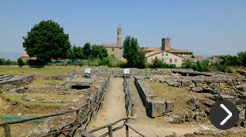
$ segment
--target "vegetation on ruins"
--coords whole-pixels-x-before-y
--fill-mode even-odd
[[[220,64],[224,65],[233,66],[242,66],[246,67],[246,51],[243,52],[243,51],[239,52],[238,53],[236,56],[226,55],[217,56],[217,58],[221,59]]]
[[[37,61],[44,62],[45,62],[51,59],[63,59],[67,58],[67,53],[71,46],[69,41],[68,39],[68,35],[64,34],[64,30],[58,23],[51,21],[53,20],[50,20],[46,21],[42,21],[38,24],[34,25],[34,27],[27,33],[27,37],[23,37],[24,41],[23,46],[27,52],[27,54],[31,57],[37,57]]]
[[[124,41],[123,44],[123,57],[127,59],[127,64],[129,67],[133,67],[144,68],[145,66],[145,52],[139,49],[141,48],[139,47],[137,39],[133,37],[129,36],[127,36]]]

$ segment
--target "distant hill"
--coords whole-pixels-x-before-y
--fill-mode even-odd
[[[22,56],[23,53],[19,53],[9,52],[0,52],[0,58],[9,59],[12,61],[17,61],[17,59],[21,56]]]

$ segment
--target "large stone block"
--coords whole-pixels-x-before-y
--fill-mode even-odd
[[[164,100],[151,100],[149,104],[150,104],[149,107],[150,111],[149,109],[151,116],[152,117],[156,117],[164,115],[166,112],[166,105]]]

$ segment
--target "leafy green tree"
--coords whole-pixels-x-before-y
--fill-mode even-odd
[[[138,43],[136,38],[132,37],[132,38],[129,36],[127,36],[124,41],[123,44],[123,57],[127,59],[127,64],[130,66],[135,67],[137,65],[136,60],[136,55],[138,51],[139,47]]]
[[[246,67],[246,51],[243,52],[242,50],[241,52],[237,52],[239,53],[237,54],[242,65]]]
[[[204,70],[204,68],[200,61],[199,62],[198,60],[197,65],[198,70],[197,71],[203,72]]]
[[[4,65],[5,63],[5,59],[4,58],[0,58],[0,65]]]
[[[18,58],[17,63],[19,66],[20,67],[22,67],[24,64],[23,60],[20,58]]]
[[[62,59],[67,58],[67,50],[69,50],[71,46],[69,41],[68,39],[68,35],[64,34],[64,30],[58,23],[51,21],[53,20],[49,20],[47,21],[42,21],[38,24],[34,25],[34,27],[27,33],[27,37],[23,37],[24,41],[23,46],[27,52],[27,54],[31,57],[36,56],[38,61],[45,61],[43,62],[50,60],[51,58],[56,59]]]
[[[210,70],[210,66],[209,62],[210,64],[209,60],[202,60],[201,64],[203,65],[204,69],[204,71],[209,71]]]
[[[145,51],[141,50],[138,50],[136,54],[136,67],[139,68],[144,68],[145,66]]]
[[[72,49],[73,53],[72,57],[73,57],[74,60],[75,58],[78,59],[82,59],[83,57],[83,52],[81,47],[77,47],[74,45]]]
[[[188,59],[187,61],[186,59],[186,68],[192,68],[193,67],[193,63],[192,60]]]
[[[5,65],[9,66],[11,63],[9,59],[6,61],[5,60]]]
[[[93,45],[92,48],[91,53],[91,57],[95,58],[99,58],[102,59],[108,56],[107,49],[105,47],[101,46]]]
[[[154,68],[161,68],[163,64],[162,64],[161,60],[156,57],[154,58],[156,59],[152,60],[152,65],[149,67]]]
[[[90,58],[91,54],[91,44],[89,43],[85,43],[84,47],[82,49],[84,57],[85,58],[87,59]]]

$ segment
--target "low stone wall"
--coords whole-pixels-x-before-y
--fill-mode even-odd
[[[153,117],[158,117],[166,114],[167,113],[172,111],[174,106],[173,102],[170,100],[164,101],[166,100],[159,100],[158,101],[157,96],[154,92],[145,82],[145,81],[140,78],[136,77],[135,78],[135,84],[139,93],[140,96],[147,111],[148,116]]]
[[[0,82],[0,92],[7,92],[12,89],[15,88],[16,88],[20,87],[29,83],[33,80],[33,75],[27,75],[29,76],[25,76],[18,79],[16,79],[5,81]]]

